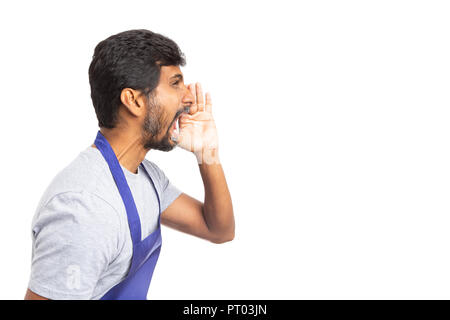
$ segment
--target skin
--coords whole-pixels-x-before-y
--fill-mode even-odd
[[[216,243],[223,243],[234,239],[235,227],[234,216],[231,197],[219,158],[217,132],[212,113],[212,101],[209,92],[204,97],[200,83],[185,85],[180,68],[176,66],[161,66],[160,82],[155,90],[155,101],[162,107],[158,118],[161,129],[159,133],[151,135],[145,129],[145,119],[149,102],[146,97],[136,90],[129,88],[122,89],[121,100],[123,105],[119,109],[119,124],[113,129],[100,128],[101,132],[109,142],[121,165],[131,172],[137,173],[137,169],[150,149],[144,147],[150,141],[154,144],[162,143],[171,147],[178,146],[192,153],[196,158],[204,186],[204,198],[203,202],[183,193],[161,214],[161,223],[166,226],[185,233]],[[170,128],[177,113],[189,106],[189,113],[182,113],[180,120],[180,135],[178,141],[171,141],[170,136]],[[28,289],[25,298],[35,300],[46,299]]]

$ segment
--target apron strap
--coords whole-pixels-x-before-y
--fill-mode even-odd
[[[151,175],[147,170],[145,164],[144,166],[144,162],[143,162],[139,165],[144,169],[142,170],[146,173],[150,180],[156,195],[158,202],[159,213],[158,218],[158,226],[160,225],[161,209],[161,203],[159,193],[157,188]]]
[[[141,240],[141,225],[137,209],[131,192],[120,164],[112,148],[104,136],[103,136],[99,130],[94,144],[100,151],[107,162],[125,206],[132,240],[133,244],[138,244]]]

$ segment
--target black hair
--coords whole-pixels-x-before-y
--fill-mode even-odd
[[[92,100],[98,120],[98,127],[113,128],[117,125],[119,107],[122,103],[120,99],[121,92],[125,88],[133,88],[149,96],[159,83],[161,66],[185,66],[185,56],[174,41],[160,34],[148,30],[140,29],[122,32],[109,37],[96,45],[89,69],[89,78]]]

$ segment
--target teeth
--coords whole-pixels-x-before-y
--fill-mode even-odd
[[[178,142],[179,132],[179,117],[175,122],[175,129],[172,134],[171,139],[172,141],[177,142]]]

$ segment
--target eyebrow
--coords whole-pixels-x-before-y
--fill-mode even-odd
[[[177,79],[175,78],[182,80],[183,80],[183,75],[181,74],[176,74],[172,76],[171,75],[170,79]]]

